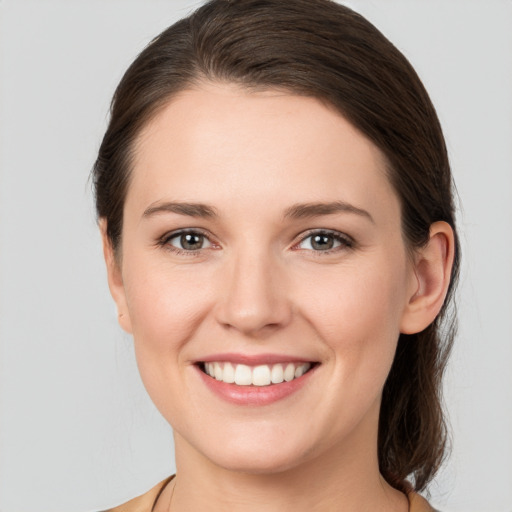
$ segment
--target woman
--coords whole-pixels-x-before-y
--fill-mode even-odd
[[[177,475],[116,510],[319,510],[432,511],[416,491],[422,491],[438,469],[444,453],[446,435],[440,401],[440,381],[453,337],[453,320],[444,318],[457,275],[459,254],[455,228],[451,176],[443,137],[434,108],[416,74],[404,57],[369,22],[347,8],[325,0],[214,0],[163,32],[137,57],[116,90],[109,124],[93,172],[110,287],[123,329],[133,334],[139,370],[150,397],[174,429]]]

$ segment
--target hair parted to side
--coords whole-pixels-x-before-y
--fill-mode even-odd
[[[176,93],[205,81],[234,83],[255,90],[277,88],[318,99],[335,108],[377,146],[387,158],[389,178],[401,201],[403,237],[411,251],[428,242],[431,223],[441,220],[451,224],[456,236],[452,178],[442,131],[434,108],[419,78],[405,57],[370,23],[357,13],[330,0],[212,0],[156,37],[141,53],[126,72],[115,92],[111,107],[111,117],[93,171],[98,216],[106,220],[108,236],[114,249],[120,251],[124,203],[130,181],[131,165],[137,137],[141,130]],[[417,334],[400,336],[394,362],[384,388],[379,423],[378,455],[381,473],[392,486],[403,490],[406,477],[412,478],[416,490],[423,490],[439,468],[445,452],[447,435],[441,400],[441,381],[455,333],[455,309],[450,307],[459,267],[459,246],[455,235],[455,256],[450,287],[441,313],[428,328]]]

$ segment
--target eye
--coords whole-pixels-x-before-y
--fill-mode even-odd
[[[181,232],[173,234],[165,238],[164,243],[169,246],[178,250],[192,252],[207,248],[212,246],[212,244],[204,234],[196,231],[181,231]]]
[[[316,251],[319,252],[326,252],[340,248],[348,247],[352,247],[353,244],[351,239],[347,236],[341,233],[332,231],[316,231],[304,237],[295,247],[299,249]]]

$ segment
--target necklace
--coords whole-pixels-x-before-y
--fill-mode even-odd
[[[174,495],[176,483],[176,477],[175,475],[173,479],[172,477],[172,486],[167,507],[167,512],[171,512],[172,503]],[[408,511],[411,512],[413,509],[411,499],[411,496],[408,496]],[[152,511],[153,512],[154,508],[156,505],[161,493],[162,493],[166,486],[164,486],[159,494],[156,499],[153,506]],[[427,512],[427,510],[432,510],[434,509],[426,508],[425,509],[421,508],[425,512]],[[166,485],[171,484],[170,480]],[[414,508],[415,511],[417,509],[415,508]]]
[[[171,495],[170,496],[168,505],[167,512],[171,512],[172,499],[173,499],[176,483],[176,478],[174,478],[173,486],[171,491]]]
[[[174,475],[165,480],[163,485],[158,492],[154,500],[151,508],[151,512],[155,512],[157,505],[159,502],[162,495],[169,485],[173,486],[170,492],[169,500],[166,508],[167,512],[171,511],[171,505],[173,497],[175,487],[175,483],[176,475]]]

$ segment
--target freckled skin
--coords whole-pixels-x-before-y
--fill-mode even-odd
[[[133,333],[139,370],[149,395],[174,429],[179,471],[235,471],[255,475],[286,474],[307,466],[350,472],[353,478],[378,482],[376,442],[381,391],[390,368],[409,301],[418,284],[401,235],[399,199],[386,178],[384,158],[377,148],[336,112],[313,99],[273,91],[250,93],[230,85],[206,85],[180,93],[145,127],[138,142],[133,174],[125,206],[120,274],[113,286],[124,329]],[[320,363],[314,374],[298,393],[264,407],[242,407],[223,401],[202,384],[193,363],[211,353],[288,354]],[[282,217],[287,208],[300,203],[327,203],[341,200],[367,212],[368,216],[347,212],[292,219]],[[143,217],[145,209],[164,201],[210,204],[218,215],[211,217],[193,217],[170,212]],[[337,242],[331,251],[315,250],[308,236],[312,229],[340,233],[352,240],[352,246]],[[205,235],[202,249],[180,252],[180,237],[164,237],[182,229],[198,230]]]

